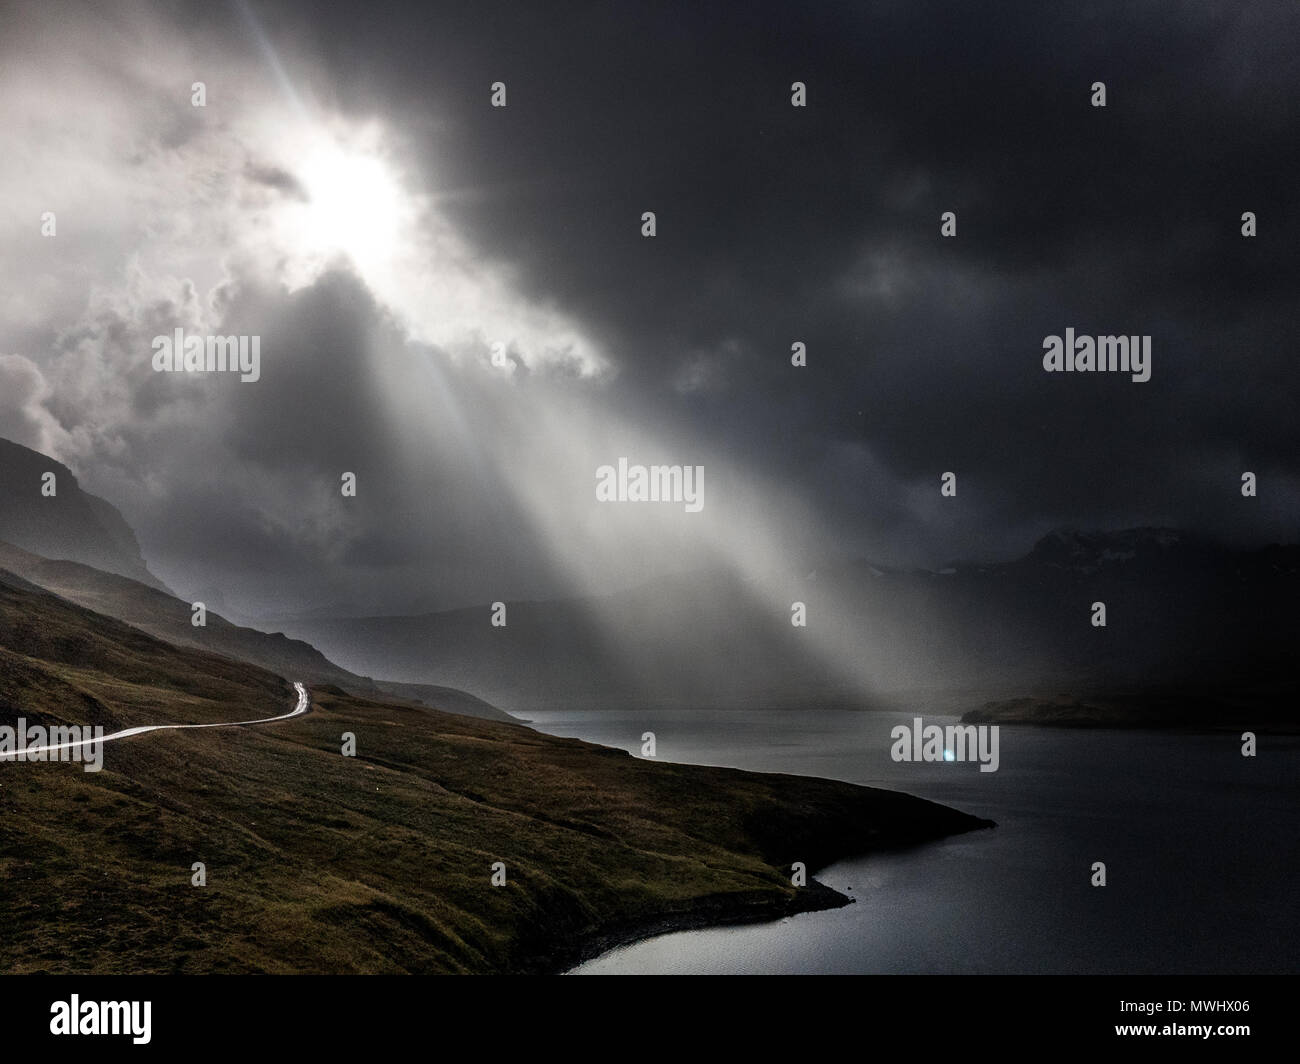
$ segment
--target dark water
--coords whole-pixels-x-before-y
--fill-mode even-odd
[[[974,763],[895,763],[890,757],[890,729],[913,715],[775,712],[548,713],[536,715],[535,726],[550,734],[573,736],[639,753],[641,732],[655,731],[658,759],[822,776],[909,792],[996,820],[998,827],[902,852],[840,862],[818,872],[816,878],[856,898],[857,904],[833,912],[805,914],[764,925],[669,934],[616,950],[576,969],[580,973],[822,973],[1295,972],[1300,970],[1300,738],[1262,736],[1257,758],[1242,758],[1237,734],[1195,735],[1127,731],[1067,731],[1003,726],[998,771],[982,774]],[[1106,863],[1107,886],[1089,885],[1094,861]],[[954,724],[955,718],[926,715],[925,723]]]

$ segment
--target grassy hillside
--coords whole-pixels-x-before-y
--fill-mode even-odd
[[[0,569],[0,724],[22,714],[32,723],[101,724],[110,729],[156,723],[201,723],[266,716],[268,710],[288,711],[295,699],[291,683],[274,674],[218,655],[173,646],[113,618],[94,614]]]
[[[210,651],[257,665],[287,679],[322,684],[334,684],[353,693],[379,697],[385,692],[453,712],[499,720],[514,719],[485,701],[453,688],[426,685],[387,685],[353,673],[334,664],[309,643],[233,624],[210,611],[202,628],[192,625],[191,604],[130,578],[71,561],[51,560],[0,541],[0,567],[87,609],[113,617],[171,644]]]
[[[788,866],[797,859],[812,870],[840,856],[971,830],[985,822],[909,796],[829,781],[651,762],[590,744],[545,736],[521,725],[478,720],[319,687],[312,714],[269,726],[149,734],[108,745],[101,773],[84,773],[78,764],[0,764],[0,926],[0,972],[509,972],[557,970],[604,946],[662,927],[765,918],[846,901],[818,884],[791,887]],[[0,581],[0,700],[5,724],[19,711],[77,721],[76,697],[89,698],[115,723],[235,718],[289,709],[292,695],[280,677],[196,651],[179,649],[10,579]],[[494,861],[506,863],[506,886],[489,883]],[[339,753],[345,731],[356,735],[357,757]],[[190,885],[195,861],[206,864],[207,886]]]

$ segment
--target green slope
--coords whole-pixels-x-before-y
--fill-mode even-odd
[[[355,694],[380,697],[385,692],[452,712],[498,720],[515,719],[489,703],[453,688],[430,685],[392,685],[357,675],[334,664],[310,644],[279,633],[271,634],[233,624],[215,613],[207,612],[205,627],[193,626],[191,604],[130,578],[71,561],[50,560],[0,540],[0,567],[79,605],[120,620],[169,643],[210,651],[257,665],[287,679],[335,684]]]
[[[78,764],[0,764],[0,927],[0,972],[502,972],[558,970],[601,947],[662,927],[763,918],[845,902],[821,886],[791,887],[788,866],[797,859],[813,869],[843,855],[970,830],[985,822],[917,798],[829,781],[646,761],[591,744],[541,735],[521,725],[478,720],[391,701],[368,701],[322,686],[307,717],[256,727],[153,733],[107,745],[102,773],[85,773]],[[284,680],[268,672],[165,643],[7,577],[0,577],[0,724],[19,714],[84,724],[88,698],[112,724],[241,719],[288,710],[293,696]],[[491,886],[491,864],[505,862],[507,885]],[[206,864],[207,886],[191,886],[193,863]],[[356,735],[357,757],[339,753],[346,732]]]

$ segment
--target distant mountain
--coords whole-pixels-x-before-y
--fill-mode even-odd
[[[1055,531],[1019,559],[1004,563],[955,563],[936,570],[898,571],[864,561],[828,567],[798,579],[775,575],[768,595],[723,570],[664,580],[604,598],[507,603],[507,627],[492,628],[490,606],[410,617],[306,618],[285,626],[351,667],[411,680],[431,673],[520,711],[561,706],[863,706],[940,699],[955,712],[994,699],[1050,692],[1109,696],[1130,706],[1146,692],[1176,706],[1179,692],[1193,688],[1220,704],[1281,703],[1298,691],[1293,659],[1300,632],[1300,545],[1236,550],[1177,530],[1153,528],[1109,532]],[[855,691],[826,663],[836,659],[868,680]],[[788,602],[807,603],[808,628],[791,628]],[[1095,601],[1106,604],[1106,626],[1093,626]]]
[[[373,680],[375,695],[389,695],[407,702],[412,702],[442,711],[481,719],[525,723],[529,721],[503,711],[490,703],[465,691],[441,685],[418,683],[404,683],[382,680]],[[361,684],[343,685],[351,693],[356,693]]]
[[[465,715],[498,720],[516,719],[482,700],[454,688],[432,685],[385,684],[340,668],[309,644],[280,633],[269,634],[234,624],[209,611],[203,628],[192,625],[191,605],[155,588],[75,562],[49,560],[0,541],[0,568],[74,603],[122,621],[174,645],[205,650],[257,665],[289,680],[300,680],[313,684],[331,684],[353,694],[374,697],[386,694]]]
[[[328,618],[306,617],[285,624],[286,629],[327,649],[328,655],[352,668],[412,681],[431,675],[481,694],[515,713],[565,707],[618,708],[689,705],[728,708],[856,703],[853,693],[803,646],[808,634],[791,626],[788,605],[764,609],[757,607],[756,591],[731,573],[713,572],[666,578],[651,585],[603,597],[507,603],[506,626],[493,627],[490,606],[405,617]]]
[[[34,450],[0,438],[0,538],[23,549],[41,553],[45,557],[71,560],[134,579],[155,589],[168,590],[146,567],[133,531],[112,504],[82,490],[68,467]],[[54,495],[48,496],[42,493],[46,473],[54,473]]]
[[[913,653],[932,675],[930,680],[912,670],[898,680],[931,686],[960,687],[979,697],[1012,698],[1045,692],[1097,698],[1134,708],[1141,702],[1161,702],[1160,718],[1171,723],[1188,692],[1213,697],[1218,704],[1251,702],[1277,704],[1299,690],[1293,659],[1300,628],[1300,545],[1239,550],[1172,528],[1140,528],[1106,532],[1062,529],[1043,536],[1023,558],[1000,564],[955,564],[935,573],[876,573],[862,563],[836,576],[843,592],[880,620],[880,636],[895,654]],[[1094,625],[1094,603],[1105,604],[1105,627]]]
[[[1179,530],[1167,528],[1137,528],[1111,532],[1085,531],[1068,528],[1051,532],[1038,541],[1023,562],[1027,564],[1088,577],[1096,573],[1141,570],[1148,577],[1162,570],[1166,575],[1178,572],[1189,573],[1219,566],[1236,553],[1208,539]]]
[[[133,531],[111,503],[82,491],[70,470],[47,456],[0,438],[0,568],[9,571],[11,581],[18,578],[96,612],[117,619],[175,645],[213,652],[267,669],[286,679],[333,685],[349,693],[373,698],[387,695],[460,714],[495,720],[516,720],[477,696],[450,687],[427,683],[387,684],[340,668],[306,642],[233,624],[210,609],[203,627],[192,625],[192,604],[178,599],[146,569]],[[41,495],[44,474],[54,473],[54,496]]]

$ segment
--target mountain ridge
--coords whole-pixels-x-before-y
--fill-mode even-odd
[[[0,437],[0,497],[5,501],[0,510],[0,538],[21,548],[39,552],[46,557],[75,561],[129,578],[171,594],[171,590],[148,569],[133,530],[113,504],[82,489],[75,475],[67,466],[50,457]],[[53,495],[43,494],[46,473],[53,474]]]
[[[508,626],[493,629],[488,605],[408,616],[285,620],[284,627],[351,667],[401,677],[430,664],[450,681],[522,710],[575,706],[742,708],[760,706],[874,708],[902,692],[928,690],[971,691],[975,704],[1040,691],[1167,691],[1208,683],[1226,692],[1234,686],[1285,691],[1296,682],[1285,666],[1300,632],[1300,546],[1275,544],[1240,549],[1176,528],[1142,527],[1109,531],[1052,530],[1011,561],[954,563],[941,569],[886,569],[864,559],[823,566],[806,575],[781,574],[766,587],[721,569],[674,576],[609,595],[507,603]],[[856,690],[833,678],[818,650],[846,656],[872,686]],[[791,630],[790,602],[807,604],[808,627]],[[1094,626],[1094,602],[1106,603],[1106,626]]]
[[[431,684],[395,684],[358,675],[336,665],[307,641],[293,639],[281,632],[267,633],[251,627],[237,625],[208,610],[203,628],[192,625],[192,605],[166,592],[119,574],[107,573],[75,561],[48,559],[0,541],[0,567],[47,591],[83,607],[114,618],[172,644],[220,654],[268,669],[288,680],[299,679],[315,684],[332,684],[357,696],[381,697],[385,694],[487,719],[518,720],[484,700],[454,688]]]

